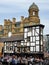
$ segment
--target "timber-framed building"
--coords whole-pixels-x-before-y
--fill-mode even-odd
[[[38,13],[39,15],[39,10],[38,6],[34,3],[29,7],[28,12],[29,12],[29,16],[25,18],[23,17],[25,16],[21,16],[21,21],[19,22],[18,23],[14,17],[12,21],[8,20],[10,19],[6,20],[5,18],[4,22],[4,26],[1,25],[0,27],[1,29],[0,30],[1,34],[0,35],[1,39],[0,40],[2,44],[3,42],[2,50],[4,55],[5,54],[15,54],[19,55],[17,54],[23,55],[24,55],[24,54],[29,56],[30,55],[34,55],[32,56],[37,55],[39,55],[37,56],[43,55],[43,50],[44,52],[43,47],[43,33],[44,25],[42,24],[40,24],[40,19]]]

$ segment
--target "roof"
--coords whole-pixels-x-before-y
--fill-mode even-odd
[[[46,34],[46,36],[49,36],[49,34]]]
[[[11,42],[12,40],[12,42],[16,41],[20,41],[23,40],[23,35],[16,35],[18,36],[13,36],[5,38],[0,38],[0,42]]]
[[[17,22],[16,22],[15,26],[18,27],[16,26],[20,26],[21,22],[19,21]]]
[[[19,22],[16,22],[16,24],[19,23],[20,25],[21,21],[17,21]]]
[[[30,9],[34,9],[39,10],[38,6],[34,3],[32,3],[32,5],[28,8]]]
[[[24,26],[24,28],[35,27],[39,26],[44,28],[44,25],[42,24],[35,24],[37,25],[32,25]]]

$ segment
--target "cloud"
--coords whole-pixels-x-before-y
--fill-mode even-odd
[[[23,10],[25,6],[26,9],[34,2],[38,5],[40,9],[49,9],[48,5],[49,7],[49,3],[47,1],[41,0],[42,1],[36,0],[38,1],[34,0],[1,0],[0,3],[0,7],[5,8],[10,8],[8,9],[13,8],[23,8]]]
[[[49,25],[49,0],[48,1],[46,0],[1,0],[0,3],[0,24],[3,24],[4,22],[4,18],[6,18],[13,19],[11,18],[16,17],[17,20],[20,20],[20,16],[24,15],[22,16],[27,17],[28,15],[28,10],[30,5],[34,2],[38,5],[39,9],[39,16],[42,24],[43,23],[45,25],[44,34],[49,33],[48,29],[49,27],[48,23]]]

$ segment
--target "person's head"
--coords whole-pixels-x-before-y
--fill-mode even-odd
[[[15,57],[15,55],[13,55],[12,58],[13,60]]]
[[[15,56],[15,59],[17,59],[17,56]]]

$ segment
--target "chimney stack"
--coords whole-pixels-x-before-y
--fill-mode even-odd
[[[8,21],[9,22],[11,22],[9,18]]]
[[[4,25],[8,24],[7,23],[7,19],[4,19]]]
[[[24,16],[21,16],[21,21],[25,20],[24,19]]]
[[[4,19],[4,22],[7,22],[7,19]]]
[[[13,18],[12,21],[14,24],[16,22],[16,18]]]

